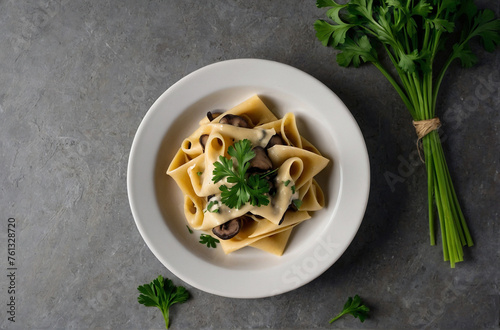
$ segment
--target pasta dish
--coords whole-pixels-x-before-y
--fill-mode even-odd
[[[279,119],[273,114],[258,96],[255,95],[240,104],[222,113],[208,112],[206,117],[199,122],[199,127],[189,136],[183,140],[179,149],[168,167],[167,174],[174,179],[184,195],[184,213],[189,227],[203,232],[219,239],[224,252],[228,254],[244,247],[250,246],[279,256],[283,254],[293,228],[302,222],[311,218],[311,213],[324,207],[325,200],[322,190],[314,178],[329,162],[314,146],[299,134],[294,113],[288,113]]]

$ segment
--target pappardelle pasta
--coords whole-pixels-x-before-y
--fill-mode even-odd
[[[169,166],[167,172],[175,181],[184,194],[184,213],[189,226],[218,238],[225,253],[228,254],[244,247],[249,246],[280,256],[284,251],[293,228],[302,222],[311,218],[311,212],[324,208],[324,195],[314,176],[326,167],[329,161],[309,142],[300,135],[296,125],[295,116],[289,112],[280,120],[271,112],[258,96],[255,95],[226,112],[218,114],[209,112],[192,134],[184,140]]]

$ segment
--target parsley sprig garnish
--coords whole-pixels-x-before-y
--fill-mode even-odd
[[[362,322],[368,317],[369,308],[366,306],[361,304],[361,300],[359,296],[355,294],[354,298],[349,297],[343,308],[342,312],[330,320],[329,323],[332,323],[344,315],[349,314],[357,318]]]
[[[158,277],[149,284],[145,284],[138,287],[138,291],[141,293],[138,298],[138,302],[148,307],[158,307],[161,311],[164,317],[166,328],[169,329],[169,309],[173,304],[185,302],[189,297],[189,294],[185,288],[181,286],[175,286],[172,281],[159,275]]]
[[[250,166],[250,162],[255,156],[251,143],[248,139],[244,139],[237,142],[228,148],[228,153],[231,157],[231,160],[219,155],[219,161],[214,163],[213,177],[212,179],[215,184],[226,177],[228,183],[235,184],[231,186],[221,185],[219,188],[221,192],[221,202],[230,208],[240,209],[244,204],[249,203],[253,206],[269,205],[269,200],[268,193],[270,188],[268,182],[265,178],[268,173],[260,175],[255,173],[247,173]]]

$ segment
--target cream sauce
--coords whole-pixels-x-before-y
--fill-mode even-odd
[[[283,216],[287,210],[292,200],[298,198],[298,191],[293,192],[293,188],[295,184],[288,171],[279,169],[274,184],[277,192],[272,196],[269,196],[269,205],[253,206],[248,202],[239,209],[232,209],[221,203],[219,203],[219,213],[209,212],[205,212],[205,220],[212,223],[222,224],[230,220],[244,215],[249,212],[255,215],[265,218],[275,224],[279,224]],[[217,198],[220,202],[220,193],[218,193]]]

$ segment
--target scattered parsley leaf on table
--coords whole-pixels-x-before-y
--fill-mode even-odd
[[[342,312],[330,320],[329,323],[332,323],[344,315],[349,314],[357,318],[362,322],[368,317],[369,308],[366,306],[361,304],[361,300],[359,296],[355,294],[354,298],[349,297],[343,308]]]
[[[164,317],[166,328],[169,329],[169,308],[174,304],[179,303],[183,303],[190,297],[188,292],[183,286],[175,286],[172,281],[159,275],[158,277],[149,284],[145,284],[138,287],[138,291],[141,293],[138,298],[138,302],[148,307],[158,307],[161,311]]]

